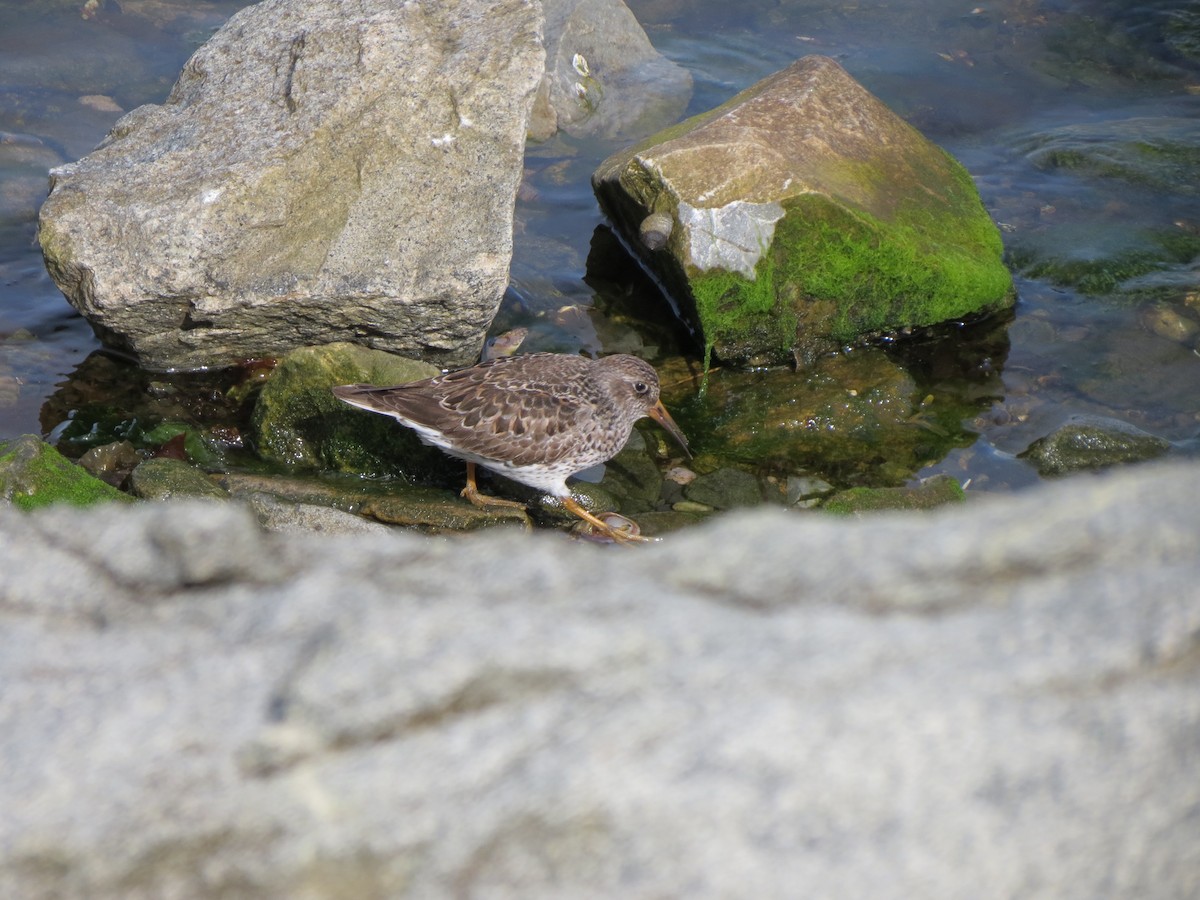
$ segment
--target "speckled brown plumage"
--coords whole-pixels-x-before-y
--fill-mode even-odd
[[[348,404],[393,417],[417,432],[422,441],[470,463],[475,463],[524,484],[566,499],[570,497],[565,481],[570,476],[611,458],[623,447],[636,421],[649,415],[665,427],[686,450],[686,440],[659,401],[659,382],[653,367],[635,356],[617,355],[595,360],[568,354],[537,353],[493,359],[475,366],[421,381],[390,387],[348,385],[333,388],[334,394]]]

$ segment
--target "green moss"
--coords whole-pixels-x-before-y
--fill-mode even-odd
[[[965,499],[965,493],[957,481],[948,476],[936,476],[917,486],[911,487],[877,488],[860,487],[841,491],[822,504],[822,509],[833,514],[840,515],[889,510],[913,510],[926,509],[950,503],[960,502]]]
[[[112,500],[129,501],[133,498],[91,475],[34,436],[28,435],[0,446],[0,494],[18,508],[26,511],[58,503],[66,503],[76,506],[87,506]]]
[[[780,354],[786,354],[794,344],[799,317],[778,303],[775,285],[775,265],[765,256],[756,269],[756,278],[752,281],[739,274],[721,270],[698,273],[692,278],[691,289],[705,337],[706,367],[713,348],[719,345],[726,356],[738,356],[754,347],[778,347]]]
[[[345,472],[384,477],[401,477],[427,473],[432,466],[445,467],[446,456],[421,444],[414,433],[388,417],[355,409],[333,397],[331,386],[350,383],[397,384],[436,374],[439,370],[431,365],[343,343],[293,350],[280,363],[260,392],[251,420],[252,443],[261,458],[272,464],[286,467]]]
[[[736,357],[741,346],[771,346],[783,357],[794,347],[814,349],[821,344],[844,344],[868,335],[907,326],[923,326],[1006,306],[1012,298],[1011,276],[1001,260],[1003,250],[998,231],[985,214],[956,221],[952,236],[938,230],[937,213],[925,208],[897,211],[896,222],[890,225],[820,194],[806,194],[785,202],[786,216],[777,224],[772,246],[758,261],[755,280],[722,269],[692,275],[692,291],[707,343],[723,355]]]
[[[1161,230],[1141,235],[1132,235],[1130,239],[1143,245],[1092,258],[1041,258],[1033,248],[1014,247],[1010,252],[1010,264],[1027,277],[1047,280],[1056,285],[1075,288],[1083,293],[1094,295],[1121,293],[1123,283],[1134,278],[1175,266],[1188,264],[1200,254],[1200,235],[1180,230]]]

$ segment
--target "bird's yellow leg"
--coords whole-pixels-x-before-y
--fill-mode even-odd
[[[472,462],[466,462],[467,469],[466,486],[459,494],[478,508],[499,507],[525,509],[525,504],[519,502],[507,500],[482,494],[478,491],[476,480],[476,464]]]

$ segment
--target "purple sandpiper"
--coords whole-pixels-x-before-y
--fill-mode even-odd
[[[610,525],[580,506],[566,486],[566,478],[613,458],[626,443],[635,422],[648,415],[664,427],[687,453],[687,440],[659,400],[659,381],[653,366],[631,355],[616,355],[595,359],[560,353],[533,353],[491,359],[472,367],[397,386],[381,387],[358,384],[333,387],[334,396],[351,405],[395,418],[415,431],[423,443],[434,446],[467,462],[467,484],[461,494],[476,506],[524,507],[523,504],[479,494],[474,477],[477,465],[559,498],[565,508],[604,535],[620,542],[648,539]]]

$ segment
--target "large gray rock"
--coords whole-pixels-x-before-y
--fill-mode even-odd
[[[1200,864],[1200,673],[1200,472],[1195,465],[1123,470],[932,514],[899,514],[847,521],[761,509],[720,519],[638,551],[571,544],[557,535],[486,534],[463,542],[368,534],[340,537],[265,534],[233,503],[0,514],[0,896],[21,898],[306,897],[659,897],[1194,898]]]
[[[540,7],[534,0],[458,0],[442,3],[397,3],[384,0],[268,0],[239,12],[190,59],[165,104],[139,107],[119,121],[100,147],[80,161],[53,170],[51,193],[42,209],[39,234],[49,270],[60,288],[107,342],[130,352],[151,368],[225,365],[241,357],[277,354],[293,347],[344,339],[454,365],[475,360],[506,285],[512,244],[512,211],[521,171],[529,111],[544,68]]]

